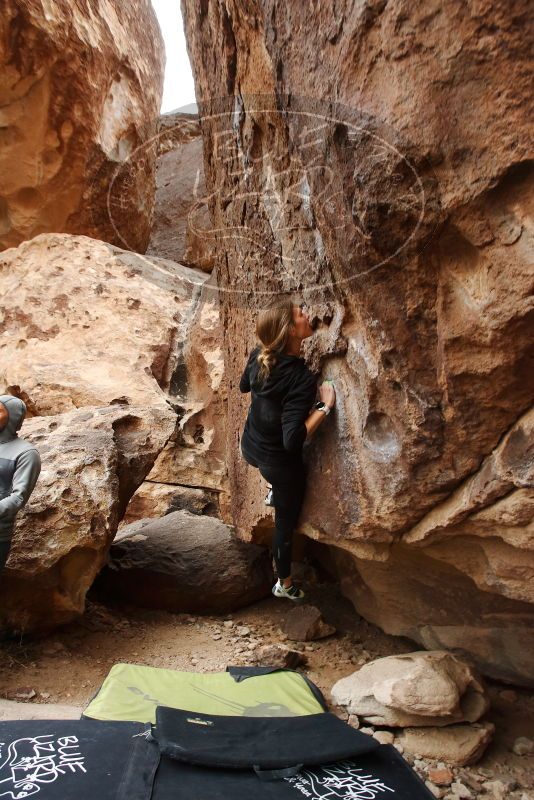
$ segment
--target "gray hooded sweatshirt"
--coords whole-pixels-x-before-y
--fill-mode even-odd
[[[21,426],[26,413],[26,407],[23,401],[11,395],[0,395],[0,401],[7,410],[9,417],[6,425],[0,432],[0,542],[10,541],[13,532],[16,514],[27,502],[34,488],[41,469],[41,465],[39,453],[33,445],[19,438],[17,433]]]

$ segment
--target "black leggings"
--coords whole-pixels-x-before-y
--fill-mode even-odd
[[[292,541],[293,533],[298,521],[304,498],[306,486],[306,468],[303,462],[298,460],[290,466],[273,466],[253,463],[247,458],[248,463],[258,468],[261,474],[272,487],[275,513],[275,529],[272,550],[279,579],[288,578],[291,574],[292,548]]]

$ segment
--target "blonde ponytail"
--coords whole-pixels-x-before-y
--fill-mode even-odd
[[[256,327],[256,333],[261,343],[260,351],[257,357],[257,361],[259,365],[258,378],[262,382],[268,377],[277,360],[277,354],[283,353],[289,337],[289,329],[293,319],[293,303],[290,297],[279,297],[266,309],[262,310],[258,316]]]

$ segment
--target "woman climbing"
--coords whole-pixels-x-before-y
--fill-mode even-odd
[[[320,400],[314,405],[317,388],[317,377],[309,370],[300,354],[302,342],[314,332],[303,304],[296,303],[287,297],[278,299],[258,315],[256,333],[261,344],[251,352],[240,382],[240,392],[251,392],[251,403],[241,440],[241,450],[245,460],[259,471],[272,488],[272,504],[275,510],[275,530],[273,540],[273,554],[279,579],[272,590],[275,596],[297,601],[304,599],[304,592],[293,584],[291,572],[292,536],[297,524],[305,493],[306,473],[302,457],[303,442],[320,426],[335,404],[335,392],[332,382],[324,381],[319,388]]]

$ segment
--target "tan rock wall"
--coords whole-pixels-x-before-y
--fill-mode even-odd
[[[142,252],[147,248],[154,197],[155,136],[163,83],[164,51],[162,38],[150,0],[132,3],[115,0],[99,0],[95,3],[39,2],[32,0],[4,0],[0,24],[0,249],[11,247],[40,233],[54,231],[84,234]]]
[[[153,220],[147,254],[169,259],[210,273],[215,263],[215,238],[212,231],[207,207],[204,174],[202,140],[198,118],[189,114],[172,113],[163,115],[160,119],[158,129],[158,155],[156,177],[156,193]]]
[[[0,254],[0,294],[2,301],[0,352],[0,382],[4,390],[21,394],[33,415],[55,414],[76,408],[121,403],[152,406],[166,403],[167,394],[177,394],[171,387],[175,371],[179,370],[180,353],[197,306],[205,275],[172,262],[144,257],[86,237],[63,234],[42,235]]]
[[[504,437],[515,437],[533,400],[532,189],[528,3],[524,1],[466,4],[456,0],[418,4],[401,2],[297,4],[266,0],[213,0],[203,5],[181,0],[200,110],[211,217],[219,238],[218,272],[229,396],[228,447],[234,519],[244,537],[264,522],[262,481],[239,457],[239,435],[248,403],[236,387],[253,338],[254,318],[269,292],[299,290],[322,325],[307,355],[338,386],[338,408],[316,436],[310,453],[310,486],[302,521],[306,534],[353,554],[352,568],[343,556],[344,586],[360,611],[390,631],[409,635],[429,647],[463,647],[490,673],[524,681],[534,679],[534,662],[509,643],[521,641],[531,654],[532,611],[526,586],[531,575],[531,482],[498,475],[487,490],[483,510],[469,503],[463,529],[440,508],[447,498],[469,493],[472,480],[481,482]],[[441,536],[413,534],[435,513],[445,519]],[[525,445],[514,473],[524,472],[531,458]]]

